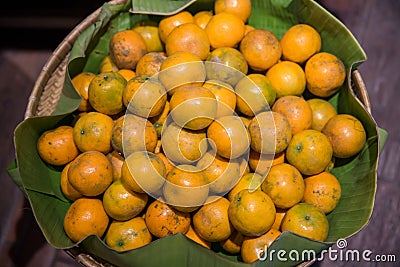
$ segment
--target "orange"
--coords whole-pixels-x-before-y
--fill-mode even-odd
[[[68,163],[63,169],[61,173],[60,182],[60,184],[61,190],[65,197],[72,201],[73,201],[83,196],[82,195],[82,194],[77,191],[71,184],[68,179],[68,172],[70,165],[70,163]]]
[[[144,21],[135,25],[132,29],[137,32],[141,35],[145,43],[147,52],[161,52],[165,49],[164,48],[163,44],[160,38],[159,31],[157,23],[150,21]]]
[[[212,49],[223,47],[236,47],[243,38],[245,30],[245,26],[243,21],[237,16],[226,12],[220,12],[222,13],[215,14],[209,21],[205,29],[207,35],[211,45]]]
[[[142,37],[139,33],[133,30],[123,30],[114,34],[111,39],[109,45],[110,50],[109,51],[111,60],[114,62],[119,69],[130,69],[134,70],[138,61],[147,51],[146,43]]]
[[[165,183],[163,189],[163,195],[166,201],[176,209],[180,211],[189,212],[196,210],[197,208],[205,203],[209,193],[209,187],[207,183],[207,179],[201,170],[195,166],[189,165],[177,165],[167,174]]]
[[[103,207],[101,200],[93,198],[79,198],[69,207],[65,216],[63,224],[65,232],[70,239],[75,242],[81,241],[86,237],[90,235],[97,235],[100,239],[105,232],[107,227],[108,227],[109,219]]]
[[[161,52],[151,52],[146,54],[141,58],[139,60],[136,67],[136,74],[139,75],[146,75],[150,77],[151,77],[155,75],[160,71],[161,65],[164,61],[166,57],[165,53]]]
[[[178,13],[164,18],[159,22],[159,35],[162,42],[165,43],[169,34],[171,33],[173,29],[180,25],[187,23],[194,23],[194,19],[192,14],[187,11],[182,11]]]
[[[125,114],[116,120],[112,129],[112,138],[111,140],[113,148],[119,152],[123,153],[126,158],[132,153],[136,151],[145,151],[154,152],[157,144],[157,134],[155,129],[151,122],[144,118],[131,114]]]
[[[308,60],[311,56],[320,51],[321,47],[321,38],[319,34],[312,26],[305,24],[296,24],[291,27],[285,32],[280,41],[282,48],[282,55],[284,59],[301,64]]]
[[[49,164],[58,166],[66,164],[70,162],[78,156],[79,152],[78,148],[74,140],[74,129],[70,126],[59,126],[54,129],[48,130],[41,134],[37,142],[37,150],[42,160]]]
[[[127,84],[124,90],[123,95],[123,101],[127,108],[132,114],[145,118],[153,117],[160,114],[164,109],[165,104],[167,100],[167,94],[164,87],[158,79],[149,77],[146,75],[140,75],[131,79]]]
[[[304,191],[305,186],[303,178],[300,172],[294,167],[286,163],[283,163],[272,166],[263,183],[261,186],[262,190],[269,195],[272,200],[277,208],[287,209],[293,206],[298,203],[303,199]]]
[[[165,43],[165,49],[168,56],[178,51],[187,51],[192,53],[198,56],[202,60],[206,59],[210,51],[210,42],[206,33],[201,27],[194,23],[185,23],[174,28],[168,36]]]
[[[314,98],[307,100],[307,101],[312,111],[313,121],[312,126],[311,128],[318,131],[322,131],[323,128],[329,119],[336,115],[337,113],[336,109],[334,108],[332,104],[325,100],[323,99]]]
[[[146,194],[133,192],[126,189],[120,180],[116,180],[107,188],[103,195],[103,205],[106,212],[110,217],[116,220],[120,221],[124,221],[129,220],[137,216],[145,207],[147,203],[148,199],[148,195]]]
[[[275,155],[261,154],[251,149],[250,151],[248,163],[249,163],[249,166],[252,171],[262,175],[266,174],[272,166],[276,165],[285,161],[285,152],[277,153]]]
[[[108,159],[105,155],[100,152],[96,151],[89,151],[81,154],[73,161],[72,161],[68,171],[68,179],[72,186],[80,193],[85,196],[97,196],[103,193],[113,181],[112,170],[112,166]]]
[[[122,99],[124,89],[127,83],[124,77],[120,73],[116,72],[107,72],[98,74],[94,77],[89,86],[88,91],[88,97],[90,105],[97,111],[109,115],[114,115],[122,111],[123,111],[124,107]]]
[[[212,151],[208,151],[197,163],[196,166],[201,169],[206,177],[210,187],[210,190],[213,192],[221,195],[226,193],[237,183],[241,176],[240,169],[240,164],[239,160],[235,159],[229,160],[218,155],[213,155]]]
[[[160,69],[161,71],[158,76],[159,79],[165,87],[168,93],[168,94],[172,95],[180,87],[188,85],[196,85],[201,86],[206,78],[206,72],[204,64],[200,58],[200,57],[192,53],[185,51],[178,51],[167,57],[161,65]]]
[[[189,228],[190,229],[186,232],[185,236],[197,243],[209,249],[211,249],[211,242],[207,241],[200,236],[194,229],[191,224]]]
[[[289,122],[293,135],[307,129],[310,129],[312,125],[312,111],[308,103],[304,98],[297,96],[285,96],[278,99],[272,107],[272,111],[279,113],[285,116]]]
[[[172,96],[170,100],[170,114],[174,122],[181,127],[192,130],[199,130],[208,127],[216,116],[218,104],[215,95],[207,88],[200,86],[192,86],[183,87],[176,91]]]
[[[163,111],[159,114],[148,119],[152,122],[156,130],[158,138],[162,137],[161,136],[162,131],[165,124],[170,111],[170,105],[168,99],[165,103]]]
[[[161,142],[163,150],[168,159],[176,163],[191,164],[200,159],[201,157],[207,150],[206,134],[204,130],[202,131],[194,131],[179,127],[174,122],[169,125],[164,129],[163,134],[161,138]]]
[[[218,80],[229,84],[233,86],[242,78],[248,73],[248,65],[246,60],[242,54],[237,49],[230,47],[220,47],[211,51],[206,60],[205,64],[207,72],[207,76],[208,80]]]
[[[87,111],[91,110],[91,107],[88,101],[88,91],[89,85],[92,80],[96,75],[90,72],[82,72],[72,78],[72,84],[79,95],[81,96],[82,100],[78,108],[79,111]]]
[[[281,224],[284,217],[286,213],[286,210],[281,209],[277,208],[276,213],[276,217],[274,223],[272,227],[272,229],[279,230],[280,230]]]
[[[261,185],[264,179],[264,177],[259,174],[255,173],[245,173],[240,179],[233,188],[229,191],[228,196],[228,198],[231,202],[237,194],[241,191],[246,189],[247,190],[252,191],[257,190],[261,190]]]
[[[236,94],[231,86],[227,83],[217,80],[207,80],[203,85],[203,87],[209,89],[214,95],[216,99],[217,103],[217,110],[216,119],[223,116],[232,115],[235,109],[236,105]]]
[[[242,234],[235,230],[233,230],[232,233],[229,238],[222,241],[220,241],[220,244],[224,251],[225,251],[231,254],[237,254],[240,252],[244,237]]]
[[[286,151],[286,158],[288,162],[299,170],[302,174],[307,175],[313,175],[324,171],[331,162],[333,152],[331,143],[327,137],[327,136],[318,131],[312,130],[305,130],[294,135]]]
[[[148,228],[151,233],[155,236],[159,238],[169,235],[173,235],[179,233],[185,234],[189,230],[191,222],[191,218],[190,213],[178,211],[173,208],[167,204],[159,200],[155,200],[148,206],[145,215],[145,221]]]
[[[252,8],[251,4],[251,0],[216,0],[214,3],[214,10],[216,14],[218,14],[222,12],[226,12],[238,16],[243,22],[247,22],[249,17],[250,17]]]
[[[195,14],[194,15],[194,23],[198,25],[200,28],[205,29],[206,26],[211,18],[212,18],[213,14],[211,11],[209,11],[203,10],[205,11],[200,11]]]
[[[113,175],[113,180],[117,180],[121,178],[121,171],[124,160],[124,159],[120,153],[115,150],[113,150],[106,155],[112,165]]]
[[[349,114],[339,114],[332,117],[325,125],[322,131],[328,138],[332,144],[333,152],[333,156],[340,158],[346,158],[354,156],[362,150],[366,142],[366,132],[362,122],[355,117]]]
[[[107,57],[104,57],[100,64],[99,71],[99,73],[108,72],[117,72],[118,70],[118,68],[115,63],[114,63],[109,55],[105,56]]]
[[[261,29],[256,29],[247,33],[244,37],[240,44],[240,50],[246,59],[250,68],[256,71],[264,72],[278,62],[282,54],[282,49],[280,44],[278,40],[275,35],[271,32],[267,30]]]
[[[79,150],[83,152],[92,150],[99,151],[103,153],[108,153],[111,149],[111,138],[113,126],[113,120],[107,115],[97,112],[90,112],[81,116],[74,126],[73,133],[74,140]]]
[[[233,199],[231,200],[228,211],[230,221],[236,230],[246,236],[259,236],[270,230],[275,220],[276,212],[274,204],[269,196],[260,190],[251,191],[244,189],[235,195]]]
[[[303,202],[309,203],[314,205],[321,209],[325,214],[329,213],[334,210],[340,200],[341,196],[341,186],[339,182],[336,177],[332,174],[327,172],[322,172],[322,173],[308,177],[304,179],[305,183],[305,189],[304,193]]]
[[[244,77],[236,84],[235,89],[237,96],[237,110],[241,113],[247,116],[251,117],[260,112],[270,110],[270,106],[274,104],[276,97],[276,92],[274,88],[266,76],[258,73],[254,73],[248,75]]]
[[[155,154],[160,158],[161,158],[164,163],[166,169],[165,174],[169,174],[168,173],[175,165],[165,156],[164,152],[159,152]]]
[[[274,241],[274,240],[280,236],[281,232],[275,229],[271,229],[263,235],[256,237],[245,237],[242,245],[241,252],[241,257],[245,263],[251,263],[256,261],[265,257],[268,249]]]
[[[162,159],[153,153],[149,152],[138,151],[131,154],[126,158],[123,164],[122,169],[121,181],[125,188],[132,192],[141,193],[145,193],[151,194],[156,192],[161,189],[164,183],[164,177],[166,176],[166,172],[165,165]]]
[[[112,221],[105,235],[105,241],[108,246],[117,251],[125,251],[138,248],[148,244],[152,241],[152,237],[145,223],[143,218],[137,217],[130,220],[121,222],[122,221]]]
[[[229,238],[232,233],[232,227],[229,220],[228,215],[228,210],[230,202],[226,198],[220,197],[216,201],[210,202],[202,206],[193,216],[193,224],[194,228],[199,235],[204,239],[210,242],[219,242]]]
[[[284,151],[290,143],[292,136],[292,134],[289,122],[284,115],[271,111],[266,111],[258,114],[252,119],[250,123],[248,128],[251,140],[251,148],[255,151],[262,154],[270,154],[280,153]]]
[[[280,61],[269,69],[266,74],[266,76],[269,80],[276,91],[277,95],[277,98],[288,95],[292,95],[301,96],[306,88],[306,79],[305,74],[302,68],[297,64],[293,62],[289,61]]]
[[[218,118],[211,123],[207,130],[207,136],[212,147],[216,148],[217,154],[223,157],[232,159],[237,158],[245,154],[248,150],[250,143],[250,138],[247,130],[245,126],[240,117],[236,116],[226,116]]]
[[[254,30],[256,29],[252,26],[247,24],[245,26],[245,34],[243,35],[245,35],[249,32],[253,30]]]
[[[307,203],[299,203],[288,210],[285,215],[282,222],[281,227],[281,231],[290,231],[299,235],[315,240],[323,242],[327,238],[329,230],[329,222],[324,213],[318,208],[311,204]]]
[[[336,93],[340,89],[344,82],[346,77],[346,69],[343,63],[339,58],[332,54],[325,52],[321,52],[312,56],[307,62],[305,66],[305,72],[307,84],[307,88],[310,92],[316,96],[321,97],[327,97],[331,96]]]
[[[132,78],[136,76],[136,74],[133,70],[127,69],[119,69],[121,70],[116,71],[124,77],[126,81],[128,81]]]

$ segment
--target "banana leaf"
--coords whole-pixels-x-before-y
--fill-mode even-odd
[[[194,12],[201,10],[211,10],[213,6],[212,1],[133,0],[123,4],[104,4],[98,21],[81,34],[73,46],[69,60],[63,92],[55,112],[51,116],[28,118],[17,126],[14,136],[16,161],[7,168],[10,175],[29,201],[38,224],[48,242],[57,249],[65,249],[77,247],[83,252],[89,254],[103,262],[107,262],[117,266],[161,266],[165,264],[175,266],[239,266],[250,265],[240,262],[240,256],[226,254],[216,245],[213,251],[204,248],[181,234],[165,237],[141,248],[121,253],[111,250],[98,236],[90,236],[78,243],[72,242],[66,235],[63,229],[63,220],[66,212],[71,203],[62,194],[59,183],[61,169],[46,165],[40,158],[36,150],[36,142],[41,133],[56,126],[70,123],[74,118],[73,113],[81,101],[71,83],[71,77],[83,71],[98,72],[99,63],[109,52],[108,43],[112,35],[118,31],[131,28],[137,22],[150,19],[158,21],[165,15],[172,14],[184,9]],[[347,238],[359,232],[368,222],[373,211],[377,182],[376,175],[379,155],[387,136],[386,131],[379,128],[373,118],[356,97],[351,88],[351,80],[348,78],[340,91],[329,99],[339,112],[352,114],[361,120],[367,132],[368,140],[362,151],[356,156],[346,160],[337,160],[332,173],[336,175],[343,188],[342,198],[335,210],[328,215],[330,230],[326,242],[319,242],[301,237],[290,232],[284,232],[269,248],[265,260],[254,262],[252,266],[292,266],[302,262],[301,258],[292,258],[282,261],[276,260],[270,252],[282,250],[286,251],[297,250],[300,254],[304,251],[311,250],[318,254],[341,238]],[[337,19],[313,0],[252,0],[253,10],[248,23],[257,28],[268,29],[280,38],[289,27],[298,23],[306,23],[315,27],[320,33],[323,41],[322,50],[333,53],[343,61],[346,67],[348,77],[367,57],[352,33]]]

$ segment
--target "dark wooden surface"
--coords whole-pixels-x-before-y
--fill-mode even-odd
[[[322,4],[344,22],[359,41],[368,56],[368,60],[359,67],[372,102],[372,114],[379,125],[389,131],[389,137],[381,157],[378,172],[378,186],[374,211],[368,225],[358,233],[347,240],[347,249],[371,250],[373,254],[396,254],[397,263],[359,262],[333,261],[326,259],[314,266],[352,266],[360,264],[370,266],[400,266],[400,229],[397,225],[400,217],[399,203],[400,181],[398,177],[400,165],[400,125],[398,121],[400,114],[400,86],[400,55],[398,45],[400,38],[398,31],[400,23],[400,0],[319,0]],[[94,10],[93,6],[80,6],[79,11],[70,17],[64,12],[65,20],[53,27],[40,28],[40,22],[32,29],[22,24],[5,24],[4,17],[16,14],[1,12],[0,27],[3,31],[12,34],[6,36],[7,41],[0,43],[0,124],[2,128],[0,132],[0,146],[2,150],[0,164],[0,266],[30,266],[57,267],[80,266],[62,251],[53,248],[47,244],[36,223],[30,209],[23,196],[10,179],[4,168],[14,159],[13,134],[14,127],[23,119],[24,110],[34,83],[42,67],[56,46],[69,31],[69,26],[75,25],[85,16]]]

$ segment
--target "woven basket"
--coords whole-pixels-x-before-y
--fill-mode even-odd
[[[53,113],[59,101],[63,87],[68,59],[73,45],[80,34],[97,21],[101,11],[101,7],[87,17],[70,32],[54,51],[42,69],[35,83],[28,102],[25,112],[25,119],[37,116],[46,116]],[[364,106],[367,111],[371,113],[371,105],[367,91],[359,70],[353,70],[351,79],[353,92],[358,98]],[[81,251],[78,246],[64,251],[82,265],[88,267],[111,266],[110,264],[100,262],[89,255]],[[114,0],[109,2],[111,4],[120,4],[126,2],[123,0]],[[314,261],[301,263],[302,267],[311,265]]]

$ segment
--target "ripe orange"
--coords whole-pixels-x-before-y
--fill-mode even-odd
[[[307,62],[305,66],[305,72],[307,84],[307,89],[313,94],[320,97],[328,97],[333,95],[340,89],[344,82],[346,77],[346,69],[343,63],[339,58],[332,54],[325,52],[320,52],[311,57]]]
[[[165,49],[164,48],[163,44],[160,38],[159,31],[157,23],[156,23],[149,21],[144,21],[135,25],[132,29],[137,32],[141,35],[145,43],[147,52],[161,52]]]
[[[165,174],[166,176],[168,173],[175,165],[166,157],[164,152],[159,152],[155,154],[164,162],[164,164],[166,169]]]
[[[153,117],[149,118],[149,121],[152,122],[156,130],[158,138],[160,138],[164,125],[166,126],[166,121],[170,111],[170,105],[168,99],[167,100],[165,103],[163,111],[159,114]]]
[[[276,91],[277,95],[277,98],[288,95],[292,95],[301,96],[306,88],[306,79],[305,74],[302,68],[297,64],[293,62],[289,61],[281,61],[274,65],[267,71],[266,76],[269,80]]]
[[[103,205],[106,212],[110,217],[116,220],[120,221],[124,221],[129,220],[137,216],[145,207],[147,203],[148,199],[148,195],[146,194],[133,192],[126,189],[120,180],[116,180],[107,188],[103,195]]]
[[[287,147],[291,141],[292,135],[290,124],[284,115],[273,111],[266,111],[257,114],[251,121],[248,128],[251,140],[251,148],[258,153],[272,155],[276,153],[280,153],[284,151]]]
[[[304,98],[296,96],[285,96],[278,99],[272,107],[272,111],[280,113],[286,117],[291,127],[293,135],[307,129],[310,129],[312,125],[312,111],[308,103]]]
[[[207,88],[200,86],[185,86],[176,91],[170,99],[170,113],[174,122],[181,127],[192,130],[198,130],[203,129],[210,125],[217,114],[217,101],[214,94]]]
[[[228,210],[230,202],[225,198],[221,197],[215,201],[208,203],[204,205],[198,210],[197,210],[193,216],[193,224],[194,228],[199,235],[204,239],[210,242],[219,242],[224,240],[228,238],[232,233],[232,227],[229,220],[228,215]]]
[[[165,43],[165,49],[168,56],[178,51],[187,51],[192,53],[198,56],[202,60],[206,59],[210,51],[210,42],[207,35],[205,31],[196,24],[194,23],[185,23],[174,28],[168,36]]]
[[[77,191],[71,184],[68,179],[68,172],[70,165],[70,163],[68,163],[63,169],[61,173],[60,181],[60,185],[62,193],[70,200],[73,201],[83,196],[82,195],[82,194]]]
[[[355,117],[349,114],[339,114],[332,117],[325,125],[322,131],[328,138],[332,144],[333,152],[333,156],[340,158],[347,158],[355,155],[360,152],[363,148],[366,142],[366,132],[362,122]]]
[[[166,173],[165,165],[162,159],[156,155],[150,152],[139,151],[131,154],[126,158],[122,166],[121,181],[125,188],[132,192],[141,193],[146,193],[152,195],[156,192],[161,189],[164,184]]]
[[[113,180],[117,180],[121,178],[121,171],[124,160],[124,159],[120,153],[115,150],[112,151],[106,155],[112,165],[113,175]]]
[[[245,189],[250,191],[251,192],[257,190],[261,190],[261,185],[264,179],[264,177],[259,174],[255,173],[245,173],[240,179],[234,187],[229,191],[228,195],[228,199],[231,201],[233,200],[236,194]]]
[[[228,211],[230,220],[235,229],[246,236],[260,236],[270,230],[275,220],[276,212],[274,204],[268,195],[260,190],[250,191],[245,189],[236,194],[230,203]]]
[[[191,218],[190,213],[178,211],[173,208],[167,204],[159,200],[156,200],[148,205],[145,215],[145,221],[148,228],[151,233],[156,237],[161,238],[165,236],[180,233],[184,234],[189,230],[191,222]]]
[[[242,234],[235,230],[233,230],[232,233],[228,239],[221,241],[220,240],[220,244],[224,251],[225,251],[231,254],[237,254],[240,252],[244,237]]]
[[[240,50],[246,59],[250,68],[256,71],[264,72],[278,62],[282,54],[282,49],[280,44],[278,40],[275,35],[271,32],[267,30],[260,29],[256,29],[247,33],[244,37],[240,44]]]
[[[300,203],[287,210],[282,222],[281,227],[282,232],[285,231],[290,231],[299,235],[322,242],[326,240],[329,230],[329,222],[324,213],[320,209],[313,205],[308,203]]]
[[[97,112],[90,112],[81,116],[76,123],[73,130],[74,141],[81,152],[96,150],[104,153],[108,153],[111,149],[111,138],[113,126],[113,120],[107,115]]]
[[[260,112],[270,110],[270,106],[274,104],[276,97],[276,92],[274,88],[266,76],[258,73],[254,73],[248,75],[244,77],[236,84],[235,89],[237,96],[237,110],[241,113],[247,116],[251,117]]]
[[[163,18],[159,23],[159,35],[162,42],[165,43],[169,34],[171,33],[173,29],[180,25],[187,23],[194,23],[194,19],[192,14],[187,11],[183,11],[176,14]]]
[[[280,41],[282,48],[282,55],[284,59],[301,64],[307,61],[311,56],[320,51],[321,47],[321,38],[319,34],[312,26],[305,24],[296,24],[287,30],[282,37]]]
[[[124,107],[122,99],[124,89],[127,83],[125,79],[120,73],[116,72],[107,72],[98,74],[94,77],[89,86],[88,91],[88,97],[90,105],[97,111],[109,115],[114,115],[122,111],[123,111]]]
[[[163,189],[163,195],[166,201],[176,209],[180,211],[189,212],[193,211],[205,203],[209,193],[209,188],[207,179],[200,169],[192,165],[177,165],[167,174],[165,183]]]
[[[236,105],[236,94],[231,86],[227,83],[223,82],[219,80],[207,80],[203,85],[203,87],[209,89],[214,95],[216,99],[217,103],[217,110],[216,119],[223,116],[232,115],[235,109]]]
[[[133,70],[129,69],[119,69],[121,70],[116,71],[124,77],[126,81],[128,81],[132,78],[136,76],[136,74]]]
[[[217,154],[223,157],[232,159],[237,158],[243,155],[248,151],[250,144],[250,138],[247,130],[240,117],[234,116],[225,116],[213,121],[210,125],[207,130],[207,136],[209,139],[210,145],[216,148]]]
[[[165,128],[162,135],[161,140],[163,151],[168,158],[174,162],[178,163],[187,164],[192,164],[201,158],[207,150],[206,134],[204,130],[200,131],[194,131],[177,126],[175,123],[172,123]]]
[[[326,214],[334,210],[340,200],[341,196],[341,186],[339,182],[336,177],[332,174],[327,172],[323,172],[313,176],[308,177],[304,179],[305,185],[305,189],[304,193],[303,202],[309,203],[314,205],[319,208]]]
[[[194,23],[198,25],[200,28],[205,29],[206,26],[211,18],[212,18],[213,14],[211,11],[203,10],[205,11],[200,11],[195,14],[194,15]]]
[[[74,129],[70,126],[59,126],[54,129],[48,130],[41,134],[37,142],[37,150],[42,160],[49,164],[59,166],[66,164],[70,162],[78,156],[79,152],[78,148],[74,140]]]
[[[108,227],[109,219],[103,207],[101,200],[93,198],[80,198],[75,201],[72,204],[69,208],[65,216],[63,225],[65,232],[70,239],[75,242],[80,241],[86,237],[93,234],[101,238],[105,232],[107,227]]]
[[[87,111],[91,110],[91,107],[88,101],[88,91],[89,85],[92,80],[96,75],[90,72],[82,72],[72,78],[72,84],[79,95],[81,96],[82,100],[78,108],[79,111]]]
[[[166,58],[166,56],[164,52],[151,52],[146,54],[141,58],[139,60],[136,67],[136,74],[139,75],[146,75],[150,77],[154,76],[155,75],[160,71],[161,65],[164,61]]]
[[[115,250],[120,252],[135,249],[143,246],[148,244],[152,241],[152,237],[142,217],[137,217],[127,221],[112,221],[105,235],[105,241],[108,246]]]
[[[286,213],[286,210],[277,208],[276,213],[276,217],[274,223],[272,227],[272,229],[280,230],[282,221]]]
[[[276,165],[285,161],[285,153],[283,152],[279,153],[275,153],[275,155],[261,154],[251,149],[250,152],[248,161],[250,169],[254,172],[255,172],[262,175],[266,174],[272,166]]]
[[[100,152],[96,151],[88,151],[81,154],[73,161],[72,161],[68,171],[68,179],[72,186],[80,193],[85,196],[97,196],[103,193],[113,181],[112,170],[112,166],[110,162],[106,156]]]
[[[205,30],[209,40],[212,48],[214,49],[222,47],[236,47],[243,38],[245,30],[245,26],[243,21],[237,16],[226,12],[223,12],[216,14],[211,18],[206,27]]]
[[[245,237],[242,244],[241,253],[242,258],[245,263],[251,263],[256,261],[260,258],[263,258],[267,252],[267,250],[271,245],[275,239],[279,237],[281,233],[279,230],[274,229],[270,229],[269,231],[262,235],[257,237]]]
[[[288,162],[299,170],[302,174],[307,175],[313,175],[321,172],[325,170],[328,165],[330,164],[333,152],[331,143],[326,135],[318,131],[312,130],[305,130],[295,135],[294,135],[286,151],[286,158]]]
[[[336,109],[327,101],[323,99],[315,98],[314,98],[307,100],[307,101],[312,111],[313,118],[312,129],[319,131],[322,131],[323,128],[329,119],[336,115],[337,113]]]
[[[189,228],[190,229],[186,232],[185,236],[197,243],[209,249],[211,249],[211,242],[207,241],[200,236],[194,229],[191,224]]]
[[[104,57],[100,64],[99,69],[99,73],[108,72],[117,72],[118,70],[118,68],[115,63],[114,63],[109,55],[105,56],[107,57]]]
[[[242,21],[246,23],[251,14],[252,8],[251,4],[251,0],[216,0],[214,3],[214,12],[217,14],[222,12],[226,12],[238,16]]]
[[[130,69],[134,70],[138,61],[147,51],[146,43],[142,37],[139,33],[133,30],[122,30],[122,31],[115,33],[112,37],[109,43],[110,53],[110,58],[116,65],[120,69]]]
[[[287,209],[293,206],[298,203],[303,199],[304,191],[305,186],[303,178],[300,172],[294,167],[286,163],[282,163],[271,167],[271,168],[264,181],[261,186],[263,192],[269,195],[272,200],[277,208]]]

